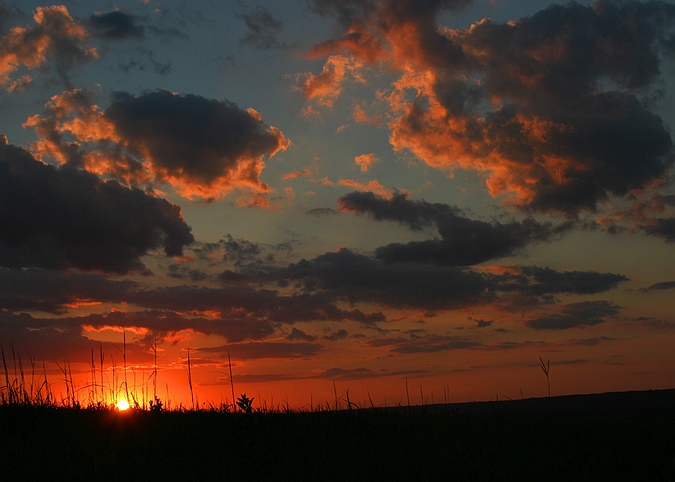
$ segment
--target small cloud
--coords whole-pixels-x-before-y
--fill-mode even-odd
[[[593,301],[574,303],[563,306],[559,312],[546,316],[529,320],[526,322],[526,326],[539,330],[543,329],[558,330],[563,330],[578,327],[585,327],[600,324],[606,321],[606,317],[614,315],[618,313],[620,307],[608,301],[600,300],[602,301]]]
[[[88,22],[89,31],[94,35],[101,38],[109,40],[140,39],[144,37],[144,28],[136,24],[139,17],[129,14],[121,10],[116,10],[108,13],[97,13],[90,16]]]
[[[345,338],[348,336],[348,332],[346,330],[342,329],[325,336],[324,335],[324,339],[331,341],[337,341]]]
[[[337,214],[337,211],[334,209],[325,207],[323,208],[314,208],[307,211],[306,210],[306,214],[307,214],[319,217],[324,216]]]
[[[360,168],[361,172],[367,172],[371,166],[380,160],[372,153],[364,154],[355,157],[355,162]]]
[[[672,289],[675,288],[675,281],[668,281],[664,282],[661,282],[655,283],[650,286],[646,288],[642,289],[642,291],[647,292],[666,290]]]
[[[294,341],[298,341],[313,342],[318,338],[315,336],[309,335],[303,331],[296,328],[293,328],[290,334],[286,338],[287,340]]]
[[[243,21],[246,26],[248,31],[247,35],[240,39],[240,44],[244,45],[248,45],[260,50],[268,50],[272,49],[285,48],[286,45],[277,40],[277,35],[281,32],[283,25],[281,21],[276,18],[264,7],[258,7],[257,9],[248,13],[236,16]]]

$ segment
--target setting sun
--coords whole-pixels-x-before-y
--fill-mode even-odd
[[[131,407],[130,406],[127,400],[123,399],[122,399],[118,401],[116,405],[117,410],[121,411],[125,411],[129,409]]]

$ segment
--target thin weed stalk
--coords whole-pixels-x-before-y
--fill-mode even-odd
[[[187,367],[188,383],[190,391],[193,411],[195,410],[195,402],[193,388],[192,379],[191,368],[190,349],[188,346],[187,351]]]
[[[235,392],[233,378],[231,359],[229,349],[228,352],[228,360],[229,374],[231,390],[231,394],[233,402],[233,409],[236,413],[236,408],[237,406],[235,402]]]
[[[545,375],[547,380],[548,395],[548,399],[549,411],[550,409],[551,398],[550,375],[550,359],[547,359],[547,361],[545,364],[543,360],[540,355],[539,359],[541,368]]]

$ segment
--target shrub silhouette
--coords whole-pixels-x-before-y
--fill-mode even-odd
[[[236,404],[245,414],[250,415],[252,412],[252,403],[254,399],[255,398],[250,398],[250,399],[245,395],[247,394],[243,394],[237,399]]]

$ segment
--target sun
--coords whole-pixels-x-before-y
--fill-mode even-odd
[[[116,406],[117,410],[121,411],[125,411],[129,409],[131,407],[130,406],[127,400],[123,399],[121,399],[117,402]]]

